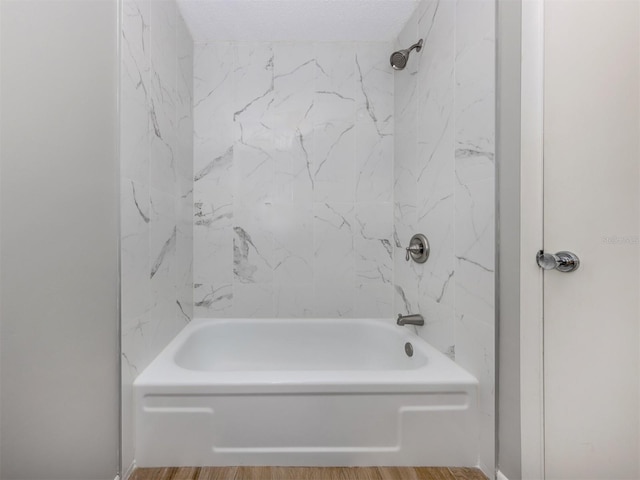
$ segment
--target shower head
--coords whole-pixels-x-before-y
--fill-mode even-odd
[[[393,53],[390,58],[390,63],[393,69],[398,70],[404,69],[407,63],[409,56],[410,52],[414,49],[418,52],[420,52],[423,42],[422,38],[418,42],[413,45],[408,49],[400,50]]]

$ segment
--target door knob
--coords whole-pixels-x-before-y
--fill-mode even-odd
[[[579,257],[572,252],[564,251],[557,252],[557,254],[545,253],[541,250],[536,255],[537,264],[545,270],[551,270],[555,269],[564,273],[572,272],[578,269],[580,265]]]

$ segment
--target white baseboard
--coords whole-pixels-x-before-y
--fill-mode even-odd
[[[132,474],[136,467],[135,459],[129,466],[123,474],[122,476],[122,480],[128,480]],[[120,480],[118,479],[117,479],[115,480]]]
[[[496,480],[508,480],[508,479],[502,472],[498,470],[496,476]]]

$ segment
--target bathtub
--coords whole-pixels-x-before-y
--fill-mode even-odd
[[[477,379],[416,335],[411,327],[398,327],[393,320],[349,319],[199,319],[190,322],[134,381],[136,465],[140,467],[242,465],[301,466],[443,466],[475,466],[477,462]]]

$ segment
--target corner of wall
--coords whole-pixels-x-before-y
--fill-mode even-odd
[[[422,2],[399,37],[400,46],[409,45],[417,38],[424,38],[423,51],[410,58],[406,69],[395,73],[396,136],[394,175],[396,259],[395,264],[396,310],[423,314],[429,322],[419,333],[440,351],[447,352],[455,345],[455,360],[479,379],[480,430],[478,440],[481,463],[485,471],[493,472],[495,460],[495,223],[495,28],[495,0],[460,2]],[[423,266],[402,262],[403,247],[414,233],[424,233],[432,245],[432,258]]]
[[[499,470],[498,469],[496,476],[496,480],[510,480]]]
[[[120,89],[121,235],[121,250],[122,428],[122,470],[134,464],[133,408],[133,380],[193,316],[193,284],[192,263],[193,249],[192,200],[193,158],[193,42],[174,0],[123,0],[122,5]]]

